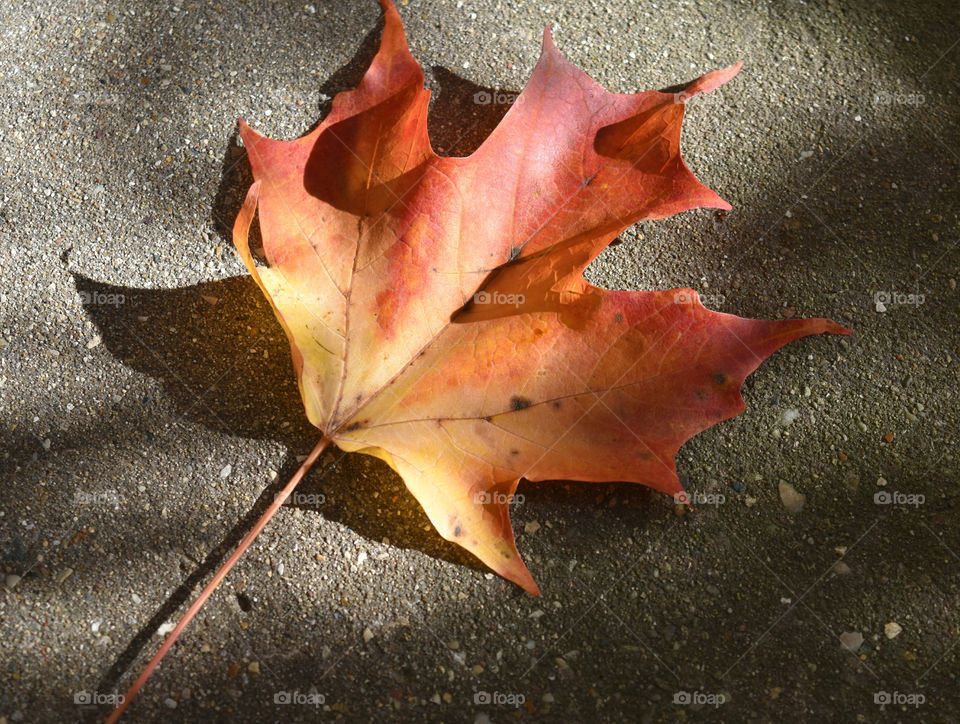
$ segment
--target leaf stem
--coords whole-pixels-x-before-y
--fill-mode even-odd
[[[117,722],[182,632],[239,559],[282,505],[329,444],[330,440],[325,437],[320,440],[294,475],[230,556],[195,600],[165,641],[157,653],[145,668],[107,720],[105,724],[113,724]]]

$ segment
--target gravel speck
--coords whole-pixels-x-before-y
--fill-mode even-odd
[[[796,490],[793,485],[785,481],[781,480],[778,485],[779,495],[784,508],[789,512],[793,514],[799,513],[804,508],[806,501],[806,496]]]
[[[796,409],[790,408],[792,409],[787,409],[782,412],[779,422],[782,427],[787,427],[799,417],[799,411]]]
[[[860,647],[865,639],[860,632],[844,632],[839,637],[841,645],[848,650],[856,652]]]
[[[847,563],[843,561],[837,561],[833,566],[833,571],[838,575],[843,576],[851,574],[851,569]]]

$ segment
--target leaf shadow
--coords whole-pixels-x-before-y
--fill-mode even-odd
[[[430,71],[436,86],[428,115],[428,131],[433,148],[438,155],[463,157],[471,155],[494,130],[511,107],[511,101],[519,95],[519,91],[499,89],[474,83],[441,66],[433,65]]]
[[[261,292],[249,277],[237,277],[175,289],[139,289],[102,284],[74,272],[75,282],[86,312],[96,326],[105,348],[124,364],[162,383],[166,399],[176,406],[177,425],[200,425],[220,433],[248,439],[277,441],[289,450],[277,478],[292,474],[299,463],[296,453],[310,449],[321,434],[306,421],[286,338]],[[323,473],[310,475],[297,490],[305,494],[323,494],[324,505],[306,504],[297,507],[317,511],[370,539],[390,538],[392,544],[463,563],[470,559],[451,553],[446,542],[422,530],[430,522],[386,465],[366,456],[329,453],[321,461]],[[383,495],[395,499],[380,517],[366,513],[367,502]]]

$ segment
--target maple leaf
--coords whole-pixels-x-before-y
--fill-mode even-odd
[[[693,176],[680,156],[680,136],[686,98],[714,89],[736,75],[741,64],[706,74],[678,93],[610,94],[562,57],[545,31],[542,55],[525,89],[487,140],[468,158],[440,157],[430,147],[423,73],[409,50],[396,8],[384,0],[385,25],[379,50],[357,89],[337,95],[325,121],[301,139],[287,142],[267,139],[239,121],[255,179],[235,224],[234,237],[239,253],[270,302],[289,338],[307,417],[339,449],[381,457],[400,475],[441,535],[469,550],[492,569],[535,595],[538,591],[515,546],[508,505],[520,480],[636,481],[675,496],[684,492],[675,470],[675,453],[691,436],[746,409],[739,390],[746,376],[782,345],[808,334],[850,332],[828,319],[755,321],[707,310],[691,289],[644,292],[611,291],[592,286],[583,279],[583,270],[620,232],[641,219],[655,219],[698,207],[731,208]],[[267,267],[256,265],[248,248],[248,228],[258,211]]]

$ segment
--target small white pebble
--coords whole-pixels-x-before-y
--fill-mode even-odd
[[[857,651],[863,643],[864,639],[863,635],[859,632],[845,632],[839,636],[841,646],[850,651]]]
[[[778,487],[781,500],[784,507],[789,513],[799,513],[805,505],[806,500],[806,496],[795,489],[793,485],[784,481],[780,481]]]
[[[780,417],[780,423],[783,427],[787,427],[795,420],[799,417],[799,411],[796,409],[791,408],[791,409],[784,410]]]
[[[851,571],[850,567],[844,561],[839,561],[833,565],[833,571],[838,575],[848,575]]]

